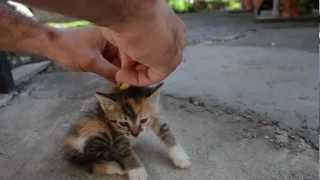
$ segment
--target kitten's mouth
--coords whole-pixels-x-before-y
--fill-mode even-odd
[[[128,134],[129,134],[134,137],[138,137],[144,130],[144,129],[140,127],[140,128],[135,130],[129,129]]]
[[[127,136],[131,136],[136,138],[137,137],[138,137],[140,133],[137,133],[130,132],[126,133]]]
[[[131,135],[135,137],[138,137],[140,133],[141,132],[133,133],[135,132],[131,132]]]

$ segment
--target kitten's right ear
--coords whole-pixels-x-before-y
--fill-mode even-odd
[[[158,85],[150,89],[150,90],[149,94],[147,98],[150,103],[154,105],[158,105],[159,104],[160,96],[160,88],[162,87],[163,83],[162,83]]]
[[[104,112],[113,111],[115,109],[116,105],[117,105],[115,100],[111,95],[98,92],[96,92],[96,98],[97,98],[101,108],[102,108]]]

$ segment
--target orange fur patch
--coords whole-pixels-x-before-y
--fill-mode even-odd
[[[79,132],[80,136],[91,136],[95,135],[100,132],[104,132],[108,129],[107,128],[103,122],[99,120],[94,120],[90,119],[92,120],[85,121],[83,125],[84,126],[80,128],[78,132]]]
[[[127,100],[127,102],[133,109],[136,114],[140,114],[142,112],[145,100],[143,99],[139,100],[138,102],[131,98]]]
[[[104,163],[95,163],[93,167],[93,172],[94,174],[103,175],[107,175],[108,173],[108,164]]]

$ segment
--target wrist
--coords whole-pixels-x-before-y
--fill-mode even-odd
[[[62,34],[61,30],[54,28],[50,27],[46,27],[46,29],[41,36],[38,37],[39,42],[42,42],[38,50],[39,55],[46,57],[52,60],[56,60],[57,58],[56,56],[55,58],[56,51],[61,48],[57,45],[58,38],[59,40],[62,35]]]
[[[38,55],[45,57],[52,58],[51,55],[51,51],[56,48],[54,48],[53,43],[59,36],[59,32],[55,29],[47,26],[44,26],[40,28],[41,30],[34,34],[34,35],[24,39],[19,42],[18,42],[17,46],[19,51],[33,54]]]
[[[154,2],[149,9],[144,11],[144,15],[132,16],[130,21],[116,24],[113,26],[106,28],[102,28],[102,32],[106,37],[113,36],[117,39],[121,39],[121,43],[131,46],[131,45],[136,48],[142,48],[139,46],[145,46],[149,47],[154,45],[155,39],[153,38],[160,39],[166,39],[169,37],[162,37],[168,35],[167,30],[168,32],[168,19],[170,19],[173,12],[171,10],[164,1],[160,0],[154,0]],[[111,37],[111,43],[113,40]],[[146,47],[143,47],[144,50]]]
[[[136,32],[140,32],[142,28],[146,31],[155,23],[155,19],[158,18],[159,14],[159,10],[162,5],[163,7],[163,0],[130,0],[132,1],[128,2],[126,6],[121,8],[121,10],[116,14],[122,18],[118,19],[111,24],[108,24],[110,18],[112,19],[112,17],[106,18],[107,17],[101,17],[104,18],[102,19],[107,21],[108,22],[96,23],[102,26],[104,26],[110,29],[114,32],[124,34],[131,34]]]

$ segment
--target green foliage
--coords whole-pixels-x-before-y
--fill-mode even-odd
[[[228,9],[233,10],[237,10],[241,9],[241,4],[240,0],[229,0],[229,2]]]
[[[187,0],[167,0],[168,4],[177,12],[182,12],[191,11],[192,9],[192,4]]]
[[[319,6],[319,4],[318,0],[296,0],[299,10],[299,12],[303,15],[309,14],[311,13],[313,8],[315,8]]]
[[[236,10],[241,8],[241,5],[240,0],[205,0],[201,2],[201,8],[199,9],[206,9],[213,10],[223,8],[230,10]],[[167,0],[168,4],[177,12],[190,12],[200,7],[195,7],[195,5],[196,4],[190,3],[194,1],[188,0]]]
[[[63,22],[52,22],[46,23],[50,26],[58,28],[71,28],[82,27],[89,26],[90,24],[90,22],[81,20],[75,20],[77,21]]]

